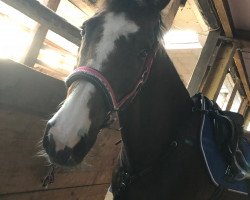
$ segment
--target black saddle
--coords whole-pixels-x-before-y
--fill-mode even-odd
[[[243,116],[238,113],[227,111],[222,111],[216,103],[203,96],[202,94],[196,94],[193,99],[196,105],[194,109],[203,112],[208,115],[213,119],[214,125],[214,129],[215,139],[217,144],[224,159],[228,166],[225,174],[228,181],[233,181],[237,180],[250,179],[250,155],[249,157],[250,152],[245,152],[244,145],[250,145],[246,139],[243,134],[243,126],[244,120]]]

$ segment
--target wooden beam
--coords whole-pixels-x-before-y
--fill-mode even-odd
[[[70,2],[76,6],[81,10],[88,16],[90,17],[94,15],[102,6],[102,5],[104,2],[104,0],[97,0],[93,1],[87,0],[69,0]]]
[[[35,191],[27,192],[23,192],[11,194],[1,195],[1,200],[30,200],[34,199],[45,200],[57,199],[64,200],[75,200],[79,199],[96,200],[103,200],[106,192],[108,188],[110,185],[109,183],[96,185],[82,186],[72,187],[58,188],[51,190],[44,190],[46,189]]]
[[[49,76],[45,75],[23,65],[10,60],[0,60],[0,106],[3,105],[23,110],[26,112],[33,112],[38,113],[45,116],[56,111],[56,108],[61,101],[65,98],[66,90],[64,82],[55,79]]]
[[[248,100],[245,96],[242,100],[238,113],[244,116],[245,116],[246,110],[247,110],[249,101]]]
[[[218,30],[216,29],[220,28],[220,24],[218,20],[216,11],[214,9],[212,3],[211,5],[211,1],[205,0],[194,0],[195,3],[199,9],[207,26],[211,27],[211,29]]]
[[[224,31],[226,36],[232,38],[233,38],[233,29],[231,24],[231,20],[228,12],[226,8],[226,1],[224,0],[213,0],[216,10],[222,25]]]
[[[59,51],[64,54],[68,54],[72,56],[75,56],[75,54],[71,52],[70,51],[63,48],[57,44],[52,41],[51,41],[47,39],[45,39],[44,42],[44,46],[49,46],[49,47],[54,49],[55,50]]]
[[[74,200],[78,199],[91,200],[103,199],[111,180],[113,168],[120,149],[120,145],[114,145],[120,138],[120,133],[114,130],[104,129],[101,134],[98,134],[97,140],[90,152],[85,158],[88,165],[82,165],[77,169],[72,170],[55,169],[55,181],[47,189],[43,188],[41,180],[48,173],[48,163],[45,158],[41,156],[37,156],[38,151],[43,148],[38,144],[41,140],[47,121],[53,112],[46,112],[42,118],[37,111],[33,113],[22,107],[21,110],[13,107],[11,108],[4,105],[0,104],[0,125],[1,129],[0,140],[0,158],[1,162],[0,169],[1,174],[0,197],[1,200],[29,200],[33,199],[46,200]],[[3,83],[8,85],[3,86],[2,81],[2,70],[0,74],[1,89],[5,87],[7,92],[1,93],[0,100],[5,99],[13,95],[17,99],[13,99],[17,104],[21,101],[31,102],[25,107],[34,107],[35,110],[40,110],[38,101],[30,101],[30,99],[34,100],[34,94],[37,95],[37,100],[43,103],[47,108],[54,104],[58,105],[60,101],[54,101],[60,93],[65,92],[64,87],[64,83],[37,72],[25,66],[26,70],[38,74],[33,79],[34,81],[30,82],[20,78],[16,80],[13,79],[19,76],[20,68],[15,72],[11,67],[6,70],[14,72],[14,77],[7,76]],[[84,188],[94,188],[102,185],[106,187],[100,190],[92,189],[92,195],[86,191],[86,196],[81,193],[77,194],[80,191],[84,191]],[[77,192],[69,192],[68,196],[62,191],[67,189],[80,190]],[[61,82],[62,88],[58,88],[58,85],[54,85],[53,82]],[[39,76],[44,79],[35,79]],[[103,198],[97,198],[100,194]],[[3,76],[9,75],[4,72]],[[26,79],[31,79],[28,75]],[[52,193],[47,196],[46,193]],[[56,105],[53,109],[55,112]],[[50,83],[47,82],[50,78]]]
[[[41,48],[42,48],[44,40],[45,40],[48,30],[47,28],[39,24],[36,29],[31,45],[27,54],[26,55],[23,63],[28,66],[32,68],[35,64]],[[49,0],[47,4],[47,7],[54,11],[56,11],[59,5],[60,1],[61,0]]]
[[[168,31],[171,27],[173,23],[175,17],[182,2],[181,0],[171,0],[170,2],[162,12],[162,20],[166,28],[166,31]]]
[[[63,81],[69,74],[69,72],[63,69],[54,69],[50,66],[49,66],[45,63],[42,61],[38,59],[37,62],[34,67],[35,70],[47,75],[48,75],[55,78]]]
[[[240,51],[236,51],[234,57],[234,61],[238,72],[243,85],[245,91],[248,99],[249,102],[250,100],[250,91],[249,82],[247,76],[247,74],[243,59]]]
[[[199,92],[199,87],[200,89],[204,77],[209,66],[210,65],[212,64],[212,61],[216,55],[216,51],[215,49],[217,45],[218,41],[218,36],[219,38],[220,32],[218,31],[213,31],[209,32],[206,42],[203,48],[199,59],[192,76],[188,86],[188,90],[191,96],[192,96],[198,92]]]
[[[226,108],[226,110],[230,111],[233,104],[233,102],[235,98],[236,94],[238,90],[239,85],[239,81],[237,78],[235,85],[234,86],[228,102]]]
[[[223,43],[220,49],[214,64],[210,69],[203,87],[201,91],[204,95],[211,99],[216,100],[217,97],[224,80],[229,67],[232,62],[233,56],[234,55],[236,50],[236,46],[228,43]]]
[[[250,41],[244,40],[243,38],[239,38],[235,37],[236,38],[231,38],[224,36],[219,36],[219,39],[230,42],[237,44],[239,47],[243,47],[250,48]]]
[[[42,49],[43,42],[47,34],[48,30],[46,27],[39,25],[37,25],[35,33],[30,47],[25,57],[23,62],[22,63],[27,66],[32,67],[35,65],[37,58],[39,54],[41,47]]]
[[[41,3],[36,0],[2,0],[2,1],[23,13],[32,19],[36,21],[45,27],[60,35],[66,39],[79,46],[80,46],[81,38],[80,33],[80,29],[79,29],[68,22],[63,18],[59,16],[50,9],[45,6],[44,7]]]
[[[231,17],[228,12],[229,9],[227,8],[229,7],[227,1],[223,0],[213,0],[214,3],[218,14],[222,24],[226,37],[233,38],[233,34],[234,32],[231,20]],[[241,53],[238,51],[237,51],[234,56],[234,61],[236,65],[239,75],[244,87],[248,100],[249,102],[250,98],[249,83],[246,74],[246,72],[244,64]],[[247,43],[249,45],[248,41],[250,41],[249,33],[250,32],[240,31],[238,29],[238,32],[236,32],[237,36],[237,39],[241,41],[239,42],[244,45]]]

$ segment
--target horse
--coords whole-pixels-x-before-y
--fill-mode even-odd
[[[68,89],[67,97],[60,108],[48,122],[45,131],[43,139],[43,146],[49,157],[50,162],[62,166],[72,167],[80,164],[95,142],[99,131],[114,122],[113,113],[117,111],[121,127],[122,145],[116,166],[113,171],[111,189],[115,200],[160,200],[164,199],[175,200],[199,200],[218,199],[218,195],[223,200],[240,200],[248,198],[240,194],[218,189],[211,181],[202,156],[199,144],[199,134],[201,126],[201,113],[193,111],[194,103],[166,52],[162,43],[163,24],[161,18],[161,12],[168,4],[170,0],[107,0],[105,6],[91,18],[83,23],[81,32],[82,40],[78,55],[77,68],[73,74],[69,76],[66,82]]]

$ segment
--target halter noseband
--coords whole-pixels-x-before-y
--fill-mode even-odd
[[[110,110],[118,111],[116,110],[118,110],[127,103],[132,101],[142,86],[147,80],[150,73],[153,61],[157,51],[155,47],[147,56],[145,61],[144,68],[143,72],[140,78],[134,88],[126,95],[121,99],[119,101],[110,83],[109,82],[101,72],[93,68],[86,66],[82,66],[75,69],[67,78],[65,82],[67,87],[71,87],[69,86],[75,81],[80,79],[84,79],[92,83],[93,84],[102,91],[103,94],[109,105]]]

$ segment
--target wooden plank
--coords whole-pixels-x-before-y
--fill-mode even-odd
[[[34,67],[33,69],[44,74],[48,75],[52,77],[63,81],[69,74],[69,72],[65,70],[61,69],[54,69],[49,66],[45,63],[39,60],[37,60],[37,62]]]
[[[1,182],[0,187],[0,200],[4,196],[16,193],[28,193],[43,190],[41,180],[47,173],[48,168],[47,163],[43,157],[37,157],[36,154],[40,149],[38,143],[42,137],[46,122],[45,119],[34,114],[21,112],[16,109],[12,109],[1,107],[0,112],[0,158],[1,162],[0,169],[0,178]],[[55,174],[55,180],[53,184],[49,185],[49,190],[88,186],[99,184],[110,184],[112,171],[121,145],[115,145],[116,142],[120,140],[120,134],[114,131],[104,130],[101,134],[99,134],[96,143],[92,149],[88,154],[85,160],[88,166],[82,164],[82,168],[78,167],[77,169],[71,170],[56,169]]]
[[[238,46],[243,47],[249,47],[250,49],[250,41],[244,40],[243,38],[239,38],[239,40],[237,37],[233,38],[229,38],[225,36],[220,36],[219,39],[226,41],[236,43],[234,44],[238,44]]]
[[[247,96],[249,102],[250,98],[250,85],[246,68],[242,55],[242,49],[240,48],[235,52],[234,59],[234,60],[238,74],[239,74],[239,79],[240,77],[243,87],[243,88]],[[249,47],[250,47],[250,42],[249,42],[245,40],[241,40],[228,38],[224,37],[221,37],[219,38],[225,41],[232,42],[240,46]]]
[[[205,72],[205,74],[202,79],[201,83],[199,87],[199,92],[202,92],[204,88],[208,78],[211,71],[211,68],[213,68],[215,64],[216,58],[217,60],[218,55],[221,50],[221,48],[223,44],[223,42],[219,40],[218,39],[217,45],[214,50],[213,55],[212,57],[211,55],[211,61],[209,63]]]
[[[44,40],[44,45],[49,48],[53,48],[55,50],[59,51],[63,54],[70,54],[71,56],[75,56],[75,54],[63,48],[57,44],[52,41],[51,41],[47,39]]]
[[[211,1],[205,0],[194,0],[195,3],[199,9],[203,18],[207,25],[207,26],[211,27],[212,30],[218,30],[220,26],[220,22],[219,24],[217,17],[217,14],[213,7],[211,3]]]
[[[1,197],[1,200],[33,200],[37,199],[42,200],[103,200],[107,191],[107,189],[109,186],[109,184],[105,184],[103,185],[97,185],[80,187],[72,188],[60,189],[50,190],[46,190],[34,192],[26,193],[20,193],[5,195]]]
[[[59,103],[62,102],[65,97],[66,93],[66,88],[64,82],[53,78],[49,76],[45,75],[25,66],[10,60],[0,60],[0,105],[3,105],[20,109],[42,115],[48,115],[48,113],[54,113]]]
[[[249,102],[247,98],[245,96],[242,100],[238,113],[239,113],[244,116],[245,116],[246,111],[248,107]]]
[[[212,64],[211,61],[214,60],[214,56],[215,57],[217,52],[215,51],[216,45],[217,47],[218,38],[220,34],[219,31],[213,31],[209,32],[206,42],[202,50],[201,54],[194,71],[188,86],[188,90],[190,95],[192,96],[198,92],[200,88],[204,77],[208,67]]]
[[[29,50],[26,55],[24,59],[23,64],[30,67],[33,67],[35,64],[41,48],[42,48],[43,43],[48,31],[48,29],[46,27],[39,25],[38,24],[30,47]]]
[[[36,29],[31,45],[26,55],[23,63],[28,66],[32,68],[35,64],[41,48],[42,46],[48,31],[49,30],[45,27],[39,24]],[[61,0],[49,0],[47,4],[47,7],[54,11],[56,11],[59,5],[60,1]]]
[[[90,17],[94,15],[102,6],[102,5],[104,2],[104,0],[97,0],[93,1],[87,0],[68,0],[80,9],[86,14]]]
[[[162,20],[166,29],[167,32],[171,27],[173,23],[175,17],[182,2],[181,0],[171,0],[170,2],[162,12]]]
[[[228,103],[226,107],[226,110],[230,111],[231,108],[233,104],[233,102],[235,98],[236,94],[238,90],[239,84],[239,80],[237,79],[232,91],[232,92],[229,99]]]
[[[238,72],[243,85],[245,91],[248,99],[249,102],[250,100],[250,91],[249,82],[247,76],[247,74],[243,59],[242,58],[241,52],[240,51],[236,51],[234,57],[234,61]]]
[[[74,26],[45,6],[41,4],[36,0],[2,0],[2,1],[23,13],[29,17],[36,21],[45,27],[60,35],[66,39],[79,46],[80,46],[81,38],[80,33],[80,29]]]
[[[219,16],[226,36],[227,37],[233,38],[233,27],[231,22],[231,18],[228,12],[229,9],[228,8],[227,2],[225,0],[221,1],[217,0],[213,0]],[[243,84],[244,89],[246,93],[248,100],[250,100],[250,95],[248,79],[247,80],[246,72],[245,68],[244,63],[241,57],[242,57],[240,52],[238,51],[237,51],[234,56],[234,61],[236,65],[241,80]],[[249,34],[249,32],[246,33],[245,34],[243,30],[241,33],[238,32],[237,40],[238,39],[246,40],[244,41],[239,42],[245,45],[247,40],[248,42],[249,36],[246,34]]]
[[[64,83],[30,69],[14,62],[3,62],[0,71],[0,106],[0,158],[2,162],[0,166],[0,194],[3,195],[17,193],[38,191],[42,189],[41,184],[41,179],[46,173],[47,167],[45,166],[47,162],[42,158],[34,156],[39,149],[37,145],[41,138],[45,127],[45,119],[36,115],[42,111],[46,113],[47,119],[62,99],[61,93],[65,96],[65,90]],[[111,178],[111,172],[120,147],[114,145],[120,138],[121,135],[105,131],[98,138],[96,145],[91,151],[86,159],[92,166],[84,170],[79,169],[72,172],[57,169],[55,183],[49,187],[53,189],[68,187],[75,187],[94,184],[105,184],[110,182]],[[32,110],[32,113],[27,113],[21,112],[16,109],[10,109],[6,106],[18,107],[25,111]],[[61,100],[55,100],[56,97]]]
[[[208,75],[201,92],[206,96],[212,100],[216,100],[217,97],[226,75],[228,69],[233,59],[233,54],[234,56],[236,50],[236,46],[228,43],[224,43],[221,47],[218,54],[214,64],[211,68],[208,74]]]
[[[232,38],[233,38],[233,29],[231,23],[231,18],[229,14],[229,11],[225,8],[229,6],[226,6],[226,1],[224,0],[213,0],[214,4],[218,14],[220,20],[224,31],[226,36]]]

